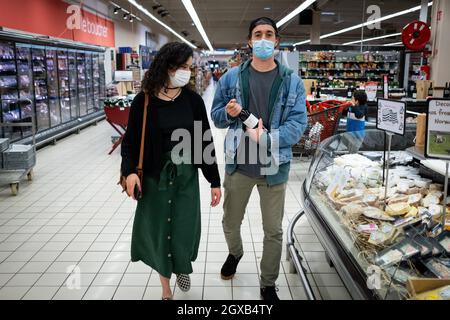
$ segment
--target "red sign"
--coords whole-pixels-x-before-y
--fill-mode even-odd
[[[0,26],[7,28],[76,41],[96,45],[108,47],[115,47],[115,33],[113,21],[109,20],[87,11],[77,6],[73,6],[61,0],[0,0]]]

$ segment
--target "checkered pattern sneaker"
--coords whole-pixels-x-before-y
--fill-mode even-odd
[[[191,284],[190,280],[190,276],[185,274],[177,274],[176,277],[176,282],[181,291],[186,292],[190,290]]]

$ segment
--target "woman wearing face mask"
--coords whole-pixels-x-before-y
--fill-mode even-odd
[[[201,97],[187,87],[190,78],[193,52],[188,45],[175,42],[164,45],[156,56],[142,83],[143,92],[139,93],[132,103],[127,130],[122,145],[122,175],[127,177],[127,191],[134,200],[133,190],[137,187],[143,194],[138,201],[133,228],[131,248],[131,262],[142,261],[160,274],[163,301],[172,299],[172,292],[169,284],[172,273],[176,274],[177,284],[182,291],[187,291],[190,287],[189,274],[193,272],[191,262],[196,260],[199,246],[201,226],[200,202],[198,172],[199,167],[211,186],[211,206],[218,206],[221,197],[220,180],[212,140],[202,141],[203,136],[210,128],[204,103]],[[147,118],[145,134],[143,176],[143,182],[141,186],[136,170],[139,158],[144,111],[147,107]],[[191,140],[190,144],[179,153],[179,143],[186,139]],[[177,128],[190,135],[181,139],[176,134],[172,135]],[[202,135],[194,134],[194,127],[202,130]],[[145,94],[148,94],[149,104],[145,106]],[[199,157],[194,157],[194,152],[202,152]],[[203,154],[209,155],[211,159],[206,159]],[[185,159],[180,165],[180,158]]]

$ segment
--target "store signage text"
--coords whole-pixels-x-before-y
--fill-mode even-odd
[[[108,27],[89,21],[89,19],[84,17],[83,16],[81,7],[77,5],[70,5],[67,9],[66,13],[71,14],[67,19],[66,25],[69,30],[73,30],[75,29],[83,31],[85,33],[91,34],[96,36],[100,36],[106,38],[108,37]]]

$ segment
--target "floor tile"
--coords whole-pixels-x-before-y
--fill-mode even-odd
[[[123,275],[122,273],[114,274],[116,273],[98,273],[91,285],[94,286],[113,286],[117,287],[122,279]]]
[[[232,288],[230,287],[205,287],[204,290],[204,300],[232,300]]]
[[[23,300],[51,300],[52,298],[59,289],[59,287],[32,287],[28,292],[23,298]]]
[[[61,287],[58,291],[53,298],[53,300],[81,300],[86,291],[87,291],[88,287],[82,287],[78,289],[70,289],[66,287]]]
[[[34,285],[41,276],[43,274],[39,273],[34,273],[36,274],[17,274],[10,279],[5,285],[9,287],[24,287],[22,286],[30,287]]]
[[[0,289],[0,300],[19,300],[27,293],[30,288],[31,287],[4,287]]]
[[[35,285],[36,286],[42,287],[49,286],[55,286],[59,287],[65,284],[66,279],[69,277],[69,273],[62,273],[60,274],[45,274],[39,279]]]
[[[233,287],[233,300],[261,300],[260,293],[260,288],[259,286],[257,287],[247,287],[249,288],[241,287]]]
[[[260,285],[259,275],[257,274],[243,274],[237,273],[232,280],[232,286],[235,287],[255,287],[253,286],[259,287]]]
[[[351,300],[351,298],[348,292],[345,288],[346,287],[319,287],[319,290],[321,295],[324,300]]]
[[[130,287],[128,286],[133,286],[146,287],[150,277],[150,273],[145,274],[131,273],[126,273],[121,280],[120,285],[123,286]]]
[[[191,289],[187,292],[183,292],[177,288],[175,289],[173,298],[175,299],[173,300],[202,300],[203,298],[203,288],[201,287],[191,287]]]
[[[83,297],[82,299],[85,300],[111,300],[113,297],[115,293],[117,288],[113,286],[109,286],[97,287],[91,286],[87,291]]]
[[[131,287],[122,286],[118,287],[116,292],[113,298],[115,300],[142,300],[145,292],[146,288],[145,286],[141,287],[132,286],[132,287]]]

